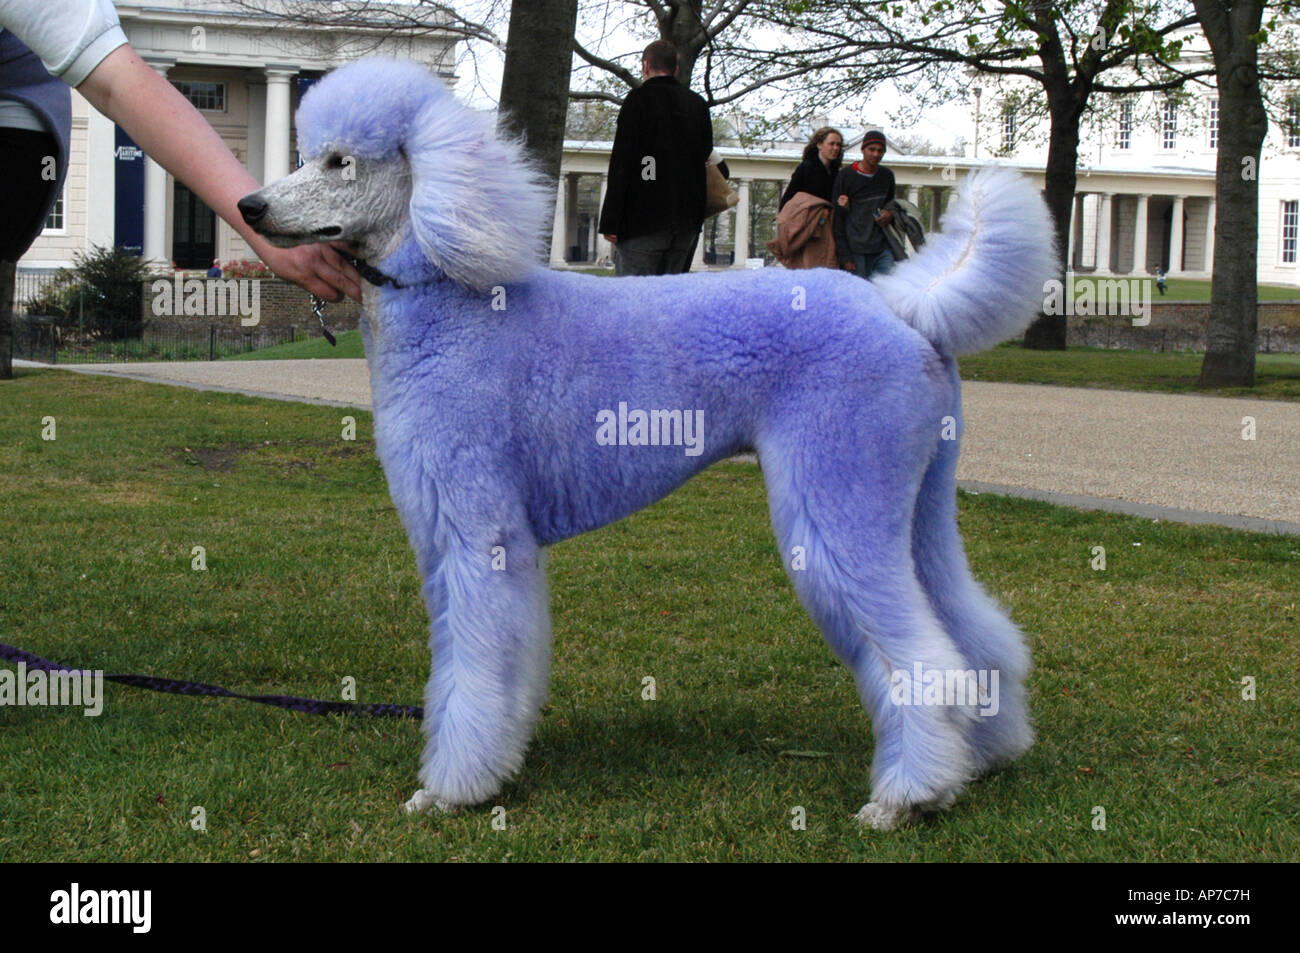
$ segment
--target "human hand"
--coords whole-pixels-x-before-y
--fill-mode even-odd
[[[850,272],[856,272],[855,263],[852,261],[848,261],[843,264],[843,269]]]
[[[892,211],[884,210],[877,215],[876,220],[880,225],[888,224],[894,218]]]
[[[838,205],[843,208],[847,208],[849,205],[849,198],[847,194],[841,194],[838,199]]]
[[[276,275],[298,285],[310,293],[331,302],[341,301],[345,295],[357,301],[361,301],[361,276],[357,270],[343,259],[338,248],[325,244],[312,244],[282,249],[262,242],[255,250]]]
[[[604,234],[604,238],[612,244],[617,244],[618,239],[617,235],[611,234]]]

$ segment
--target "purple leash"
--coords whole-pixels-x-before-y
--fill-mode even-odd
[[[352,713],[380,717],[423,718],[422,707],[390,704],[376,704],[364,705],[347,702],[334,702],[282,695],[247,695],[234,692],[219,686],[134,674],[103,674],[104,680],[159,692],[186,695],[202,695],[234,698],[311,714]],[[49,672],[88,673],[88,670],[72,668],[55,663],[7,644],[0,643],[0,660],[26,663],[27,668]]]

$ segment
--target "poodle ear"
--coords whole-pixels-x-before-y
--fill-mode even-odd
[[[457,283],[482,291],[523,279],[542,262],[554,187],[530,162],[521,143],[498,140],[486,121],[445,93],[422,106],[404,146],[413,177],[410,213],[413,236],[429,261]]]

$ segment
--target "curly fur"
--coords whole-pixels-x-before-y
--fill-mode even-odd
[[[871,283],[839,271],[767,271],[608,280],[538,267],[550,187],[527,169],[517,145],[500,142],[434,78],[415,65],[370,60],[331,73],[307,95],[297,118],[307,165],[241,202],[249,221],[281,245],[330,239],[356,242],[370,261],[408,287],[367,288],[364,330],[373,386],[377,450],[417,559],[431,621],[432,671],[426,694],[426,744],[412,810],[483,802],[519,770],[547,691],[550,643],[544,547],[624,517],[663,496],[715,461],[750,448],[760,455],[778,547],[799,597],[854,677],[877,738],[870,800],[858,818],[880,829],[952,803],[968,779],[1019,756],[1033,741],[1022,686],[1030,661],[1020,632],[971,575],[956,525],[955,474],[961,425],[960,383],[953,355],[992,344],[1024,327],[1053,271],[1050,227],[1035,190],[1005,169],[968,178],[939,235],[886,279]],[[972,699],[905,705],[893,694],[896,678],[964,670],[1000,672],[996,714]],[[629,427],[600,428],[628,410],[663,411],[653,442]],[[693,453],[670,412],[702,427]]]

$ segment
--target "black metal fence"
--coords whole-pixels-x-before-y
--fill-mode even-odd
[[[139,322],[125,334],[119,328],[88,330],[75,319],[15,313],[14,318],[14,358],[50,363],[111,363],[133,361],[168,361],[211,360],[295,341],[297,337],[297,326],[281,328],[243,327],[202,323],[184,324],[176,322]]]
[[[109,363],[133,361],[168,361],[211,360],[295,341],[299,333],[296,325],[242,327],[236,322],[216,323],[199,318],[142,316],[140,304],[124,308],[121,318],[105,317],[103,309],[89,307],[85,290],[57,272],[20,272],[16,277],[13,311],[14,357],[48,363]],[[51,303],[58,314],[42,313],[42,304]]]

